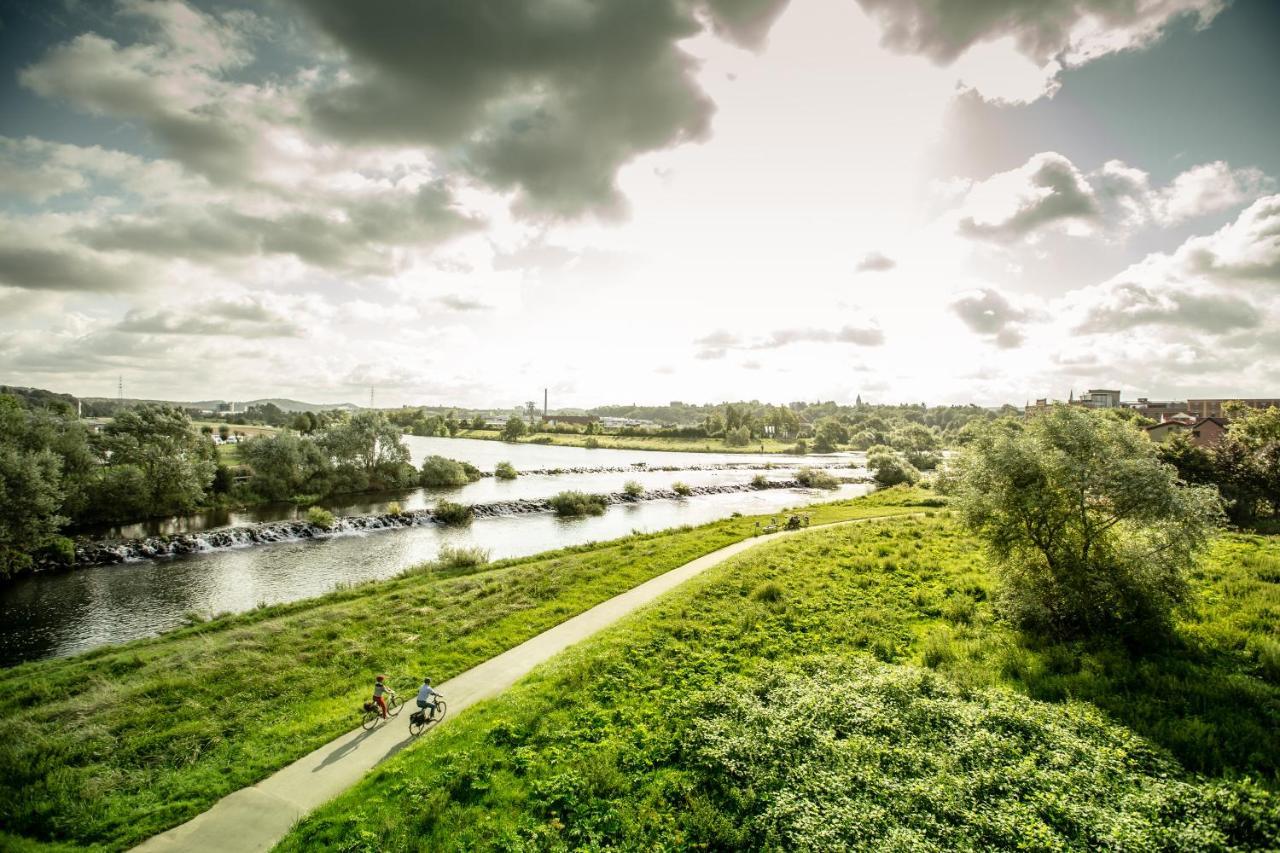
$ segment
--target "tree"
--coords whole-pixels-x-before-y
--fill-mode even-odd
[[[479,478],[479,472],[472,467],[471,471],[475,471],[475,477],[470,474],[467,464],[438,455],[431,455],[424,460],[420,473],[420,481],[423,486],[433,488],[463,486]]]
[[[815,425],[814,432],[814,451],[818,453],[831,453],[838,450],[840,446],[847,443],[849,439],[848,427],[837,419],[832,417],[821,418]]]
[[[248,486],[254,493],[269,500],[282,501],[299,494],[327,493],[329,485],[324,479],[332,464],[330,460],[314,440],[296,435],[286,433],[277,435],[251,438],[241,446],[240,456],[253,472]]]
[[[1222,513],[1215,489],[1182,484],[1172,466],[1159,461],[1157,447],[1131,424],[1074,407],[1058,406],[1029,422],[999,421],[981,430],[948,468],[942,481],[966,525],[984,540],[1002,579],[1001,605],[1005,613],[1023,628],[1059,636],[1114,634],[1133,637],[1168,624],[1174,608],[1187,596],[1186,570],[1206,547]]]
[[[179,409],[163,406],[143,406],[119,412],[98,438],[97,447],[106,468],[134,467],[140,472],[144,496],[142,503],[147,516],[190,511],[201,504],[212,481],[216,465],[214,448],[209,441],[192,430],[189,417]],[[99,509],[114,517],[115,508],[99,504]]]
[[[746,446],[751,443],[752,436],[748,427],[744,426],[740,426],[733,429],[726,430],[724,438],[724,442],[727,446],[736,447]]]
[[[519,417],[513,415],[507,421],[502,431],[501,436],[502,440],[511,442],[515,442],[526,433],[526,425]]]
[[[409,462],[410,454],[407,446],[403,443],[400,430],[381,411],[362,411],[351,416],[348,420],[332,425],[326,429],[320,439],[321,445],[330,455],[336,465],[350,465],[360,470],[367,476],[371,477],[378,473],[399,475],[396,469]]]
[[[469,427],[473,430],[483,430],[486,426],[485,418],[481,415],[477,414],[472,418]]]
[[[7,442],[0,446],[0,578],[16,574],[31,568],[33,553],[51,543],[67,519],[56,513],[64,498],[60,486],[60,462],[56,454],[47,449],[28,453]]]

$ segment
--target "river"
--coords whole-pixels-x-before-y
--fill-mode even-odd
[[[183,625],[192,613],[211,615],[317,596],[340,585],[390,577],[407,567],[435,558],[443,545],[474,545],[487,549],[493,559],[531,554],[564,546],[611,539],[636,531],[652,531],[726,517],[732,513],[756,514],[862,494],[870,487],[850,484],[835,492],[798,489],[775,489],[611,506],[603,516],[562,520],[549,513],[479,520],[462,529],[431,525],[340,537],[216,551],[183,557],[32,575],[0,588],[0,666],[71,653],[151,635]],[[805,457],[586,449],[457,439],[405,437],[416,464],[431,453],[466,460],[487,472],[499,461],[510,461],[519,469],[645,466],[776,465],[777,469],[650,471],[522,476],[512,482],[488,478],[453,490],[422,490],[329,504],[347,514],[380,512],[394,498],[406,509],[429,506],[442,497],[465,503],[548,496],[567,488],[595,492],[618,491],[626,480],[636,479],[647,488],[668,488],[676,479],[693,485],[745,482],[757,474],[784,479],[800,464],[861,465],[861,456]],[[209,529],[222,525],[292,517],[293,506],[184,517],[115,531],[127,535]]]

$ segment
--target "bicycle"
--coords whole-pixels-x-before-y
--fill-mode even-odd
[[[370,700],[365,702],[362,707],[362,728],[369,730],[375,727],[377,723],[382,717],[382,712],[376,703]],[[388,718],[397,716],[403,708],[403,700],[393,691],[388,690],[385,698]]]
[[[409,719],[409,728],[411,735],[415,737],[419,735],[430,725],[439,722],[445,716],[447,705],[443,697],[436,693],[433,702],[434,706],[431,710],[431,714],[428,718],[426,709],[419,709],[413,712]]]

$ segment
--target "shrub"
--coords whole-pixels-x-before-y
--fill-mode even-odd
[[[466,461],[460,461],[459,463],[462,467],[467,478],[468,482],[475,482],[483,478],[483,473],[474,465]]]
[[[809,467],[804,467],[799,469],[796,475],[797,481],[804,487],[830,490],[838,488],[840,484],[837,479],[825,471]]]
[[[76,555],[74,541],[64,536],[56,535],[49,539],[41,550],[41,556],[47,561],[60,566],[69,566],[74,564]]]
[[[430,455],[424,461],[421,468],[420,481],[423,486],[430,488],[453,487],[462,486],[474,481],[467,469],[477,470],[473,466],[438,455]]]
[[[586,438],[583,446],[588,449],[596,449],[601,446],[599,441],[593,436]]]
[[[756,474],[752,479],[750,483],[753,488],[760,489],[767,488],[770,482],[766,476],[762,474]]]
[[[797,455],[806,455],[808,452],[808,442],[802,438],[797,440],[796,444],[792,449],[792,454]]]
[[[686,497],[692,494],[692,490],[689,485],[681,481],[677,481],[672,484],[672,489],[678,496]]]
[[[387,505],[386,514],[392,516],[397,517],[403,514],[403,510],[401,504],[397,501],[392,501]]]
[[[726,431],[724,438],[725,446],[738,447],[748,446],[751,442],[752,436],[749,428],[745,426],[740,427]]]
[[[643,486],[637,481],[633,480],[628,480],[623,487],[623,492],[629,499],[638,499],[644,494],[645,490]]]
[[[444,500],[437,503],[433,513],[435,519],[447,525],[463,525],[468,524],[474,519],[474,509],[470,506]]]
[[[335,522],[335,517],[331,512],[321,507],[313,506],[308,509],[306,517],[307,522],[311,525],[324,530],[328,530],[332,528]]]
[[[601,495],[589,494],[578,491],[564,491],[551,498],[549,502],[556,514],[561,517],[579,517],[589,515],[600,515],[604,513],[607,505],[605,498]]]
[[[494,470],[494,475],[497,479],[508,480],[515,480],[518,476],[518,472],[510,462],[505,461],[497,463]]]
[[[902,453],[883,445],[876,445],[867,451],[867,468],[872,474],[876,482],[884,486],[891,486],[903,484],[915,484],[919,479],[919,472]]]
[[[488,563],[490,559],[490,551],[477,546],[465,547],[456,547],[447,545],[442,547],[435,562],[436,567],[444,569],[461,569],[474,568]]]
[[[779,585],[770,581],[761,584],[755,588],[751,594],[751,598],[762,603],[775,603],[780,601],[783,597],[783,591]]]

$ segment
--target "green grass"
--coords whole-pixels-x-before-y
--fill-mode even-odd
[[[754,533],[756,518],[746,517],[586,546],[454,572],[427,568],[388,582],[361,585],[320,598],[200,623],[164,636],[64,659],[30,663],[0,673],[0,850],[18,844],[21,838],[121,849],[196,815],[226,794],[253,783],[353,727],[374,673],[390,673],[393,685],[405,691],[427,674],[438,683],[640,582]],[[807,509],[816,523],[915,510],[922,493],[899,490]]]
[[[1280,844],[1280,689],[1268,656],[1280,630],[1280,539],[1226,536],[1195,578],[1197,596],[1174,641],[1140,658],[1115,645],[1029,643],[994,617],[994,579],[975,542],[943,514],[933,518],[879,522],[804,534],[737,556],[535,671],[512,690],[457,717],[306,820],[282,843],[283,850],[670,849],[1273,849]]]
[[[589,439],[595,439],[595,447],[611,449],[698,452],[733,453],[760,453],[762,445],[765,453],[787,454],[793,452],[795,441],[784,442],[769,438],[756,439],[746,446],[737,447],[726,445],[721,438],[691,438],[624,436],[603,434],[593,436],[574,434],[536,433],[521,439],[519,443],[535,442],[559,446],[586,447]],[[486,440],[501,440],[500,430],[461,430],[456,437]]]

